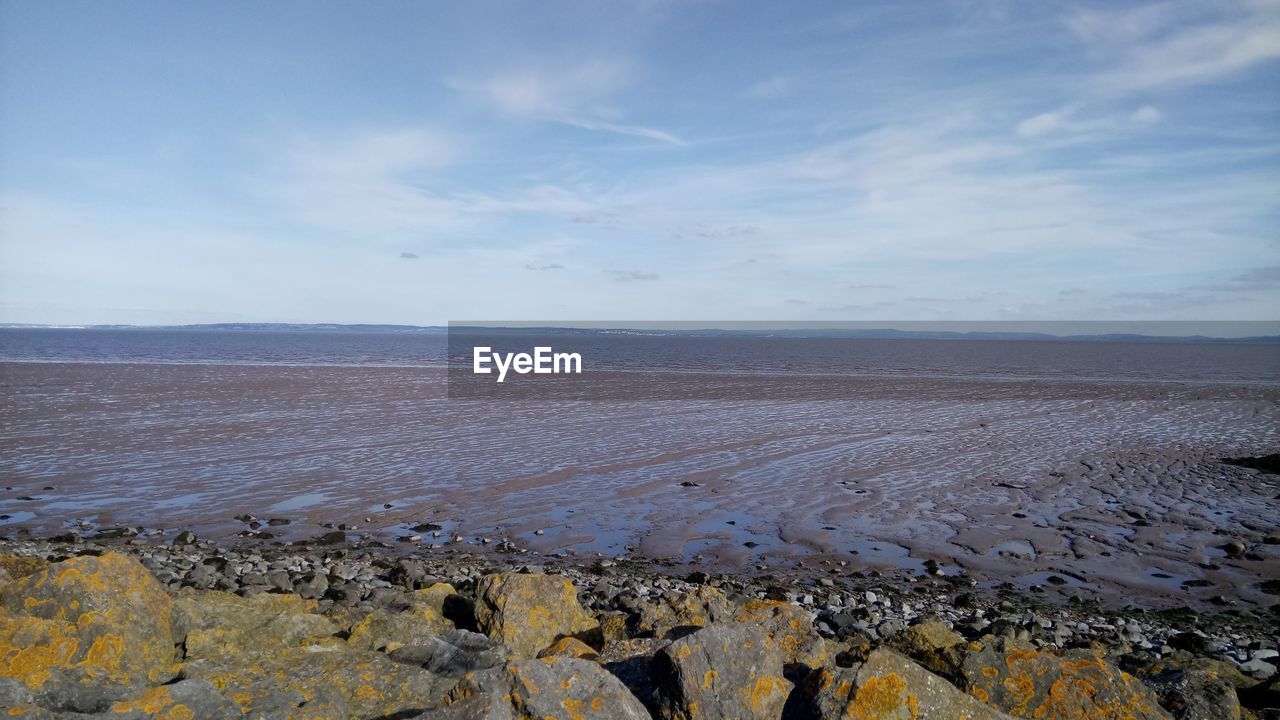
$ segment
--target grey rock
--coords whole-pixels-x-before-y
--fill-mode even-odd
[[[654,680],[659,692],[658,710],[666,718],[698,717],[706,720],[731,719],[750,720],[779,718],[793,684],[784,678],[781,653],[770,651],[766,637],[760,628],[749,625],[730,625],[713,623],[673,642],[658,652],[654,659]]]

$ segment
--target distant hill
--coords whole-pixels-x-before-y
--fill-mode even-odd
[[[0,324],[0,329],[72,329],[95,330],[268,332],[324,332],[445,334],[450,330],[480,332],[488,334],[630,335],[708,337],[846,338],[853,339],[1037,341],[1060,342],[1212,343],[1219,344],[1280,344],[1280,336],[1259,336],[1227,338],[1198,335],[1181,336],[1126,333],[1057,335],[1037,332],[960,331],[923,330],[827,328],[763,329],[724,328],[658,329],[630,328],[584,328],[545,326],[532,327],[426,326],[388,324],[342,324],[334,323],[312,324],[286,323],[218,323],[166,326],[99,325],[67,326]]]

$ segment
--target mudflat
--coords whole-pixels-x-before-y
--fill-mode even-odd
[[[0,362],[0,532],[41,535],[124,526],[192,530],[203,537],[232,539],[248,530],[240,515],[282,520],[252,531],[273,542],[308,538],[340,524],[371,539],[491,549],[501,545],[544,554],[638,556],[745,574],[834,560],[853,570],[966,572],[984,584],[1006,582],[1117,603],[1194,606],[1222,596],[1249,606],[1270,606],[1280,568],[1280,475],[1222,460],[1273,454],[1280,443],[1280,388],[1273,383],[914,376],[821,376],[753,379],[768,398],[768,383],[821,383],[826,399],[762,402],[749,399],[559,403],[448,400],[441,368],[364,366]]]

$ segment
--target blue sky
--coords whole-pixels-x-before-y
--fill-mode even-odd
[[[1278,319],[1280,304],[1280,1],[1198,2],[581,2],[10,2],[0,2],[0,322],[153,324],[236,321],[439,323],[450,319],[625,320]]]

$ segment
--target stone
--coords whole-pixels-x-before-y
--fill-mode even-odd
[[[597,651],[578,639],[571,637],[563,637],[537,654],[537,658],[556,657],[571,657],[592,660],[598,659],[599,655]]]
[[[389,651],[387,656],[396,661],[420,666],[436,674],[459,679],[467,673],[502,666],[508,659],[509,653],[503,645],[485,635],[456,628],[418,644],[405,645]]]
[[[894,643],[897,648],[932,672],[951,678],[959,678],[961,667],[967,647],[965,639],[939,620],[929,620],[910,627],[894,639]]]
[[[395,662],[383,653],[320,646],[284,647],[244,653],[234,657],[218,656],[189,659],[183,669],[183,677],[208,680],[224,695],[236,703],[244,714],[289,720],[329,718],[370,719],[424,710],[438,705],[455,681],[413,666]]]
[[[222,720],[240,715],[240,708],[217,691],[211,683],[201,680],[181,680],[172,684],[152,688],[137,696],[113,703],[109,717],[124,720],[128,718],[153,718],[157,720]]]
[[[11,581],[35,574],[45,569],[50,563],[42,558],[31,556],[24,556],[8,554],[1,554],[0,559],[0,570],[5,571]]]
[[[53,564],[6,584],[0,594],[0,676],[20,680],[44,706],[70,710],[93,709],[108,701],[124,698],[145,686],[164,683],[176,675],[175,655],[171,630],[172,599],[144,566],[126,555],[108,553],[101,556],[81,556]]]
[[[631,639],[609,642],[604,645],[597,660],[606,670],[616,677],[638,698],[648,706],[655,704],[656,696],[652,667],[654,657],[658,651],[670,645],[671,640],[659,638],[635,638]]]
[[[763,629],[747,624],[713,623],[674,641],[655,655],[653,663],[654,682],[659,693],[658,706],[660,716],[673,720],[731,720],[778,719],[794,685],[783,677],[783,661],[781,654],[771,649],[769,640]]]
[[[513,662],[502,668],[467,675],[449,694],[444,706],[429,717],[453,720],[650,720],[649,712],[618,680],[595,663],[577,658],[549,657]]]
[[[804,694],[808,700],[812,714],[820,720],[844,720],[850,718],[861,720],[1009,720],[1009,716],[961,691],[942,678],[929,672],[906,657],[892,650],[881,648],[870,653],[865,662],[849,668],[822,668],[811,675],[805,683]]]
[[[699,586],[686,593],[667,593],[654,602],[640,604],[636,626],[637,634],[665,637],[678,628],[702,627],[714,622],[729,618],[733,611],[732,605],[720,590],[707,586]]]
[[[330,619],[315,613],[318,603],[292,595],[260,594],[247,599],[221,592],[183,589],[175,603],[176,626],[185,647],[184,678],[207,680],[245,713],[292,720],[307,718],[373,718],[432,707],[441,700],[453,681],[417,667],[396,663],[385,654],[354,648],[333,635],[338,629]]]
[[[352,646],[362,649],[392,651],[401,646],[418,644],[455,628],[453,623],[443,616],[443,601],[449,595],[454,594],[452,586],[441,584],[416,593],[410,609],[397,613],[378,610],[371,613],[350,628],[348,642]]]
[[[748,600],[734,611],[733,620],[739,623],[756,625],[762,628],[771,647],[781,653],[784,664],[797,664],[812,668],[817,668],[829,662],[831,657],[824,640],[815,629],[810,612],[802,607],[781,601],[761,600]]]
[[[1039,720],[1062,720],[1084,718],[1091,720],[1164,720],[1171,717],[1160,705],[1154,693],[1134,677],[1120,670],[1089,650],[1072,650],[1059,656],[1016,641],[999,640],[985,643],[981,649],[969,652],[963,663],[962,671],[969,694],[1016,717],[1033,717]]]
[[[485,576],[477,583],[475,617],[481,631],[505,644],[517,658],[531,658],[560,637],[580,635],[598,627],[596,620],[584,610],[578,601],[573,583],[563,577],[539,574],[506,573]]]
[[[338,629],[329,619],[315,613],[318,603],[293,595],[262,593],[247,598],[220,591],[203,591],[184,587],[174,602],[174,641],[183,644],[187,658],[215,656],[233,658],[239,654],[273,648],[290,648],[337,642],[333,637]]]
[[[625,640],[630,637],[628,627],[629,617],[626,613],[615,611],[600,613],[597,617],[601,632],[602,641],[606,643]]]
[[[1145,684],[1158,694],[1161,705],[1178,720],[1241,720],[1241,706],[1234,686],[1218,673],[1210,669],[1178,667],[1159,667],[1142,673],[1141,677]]]

